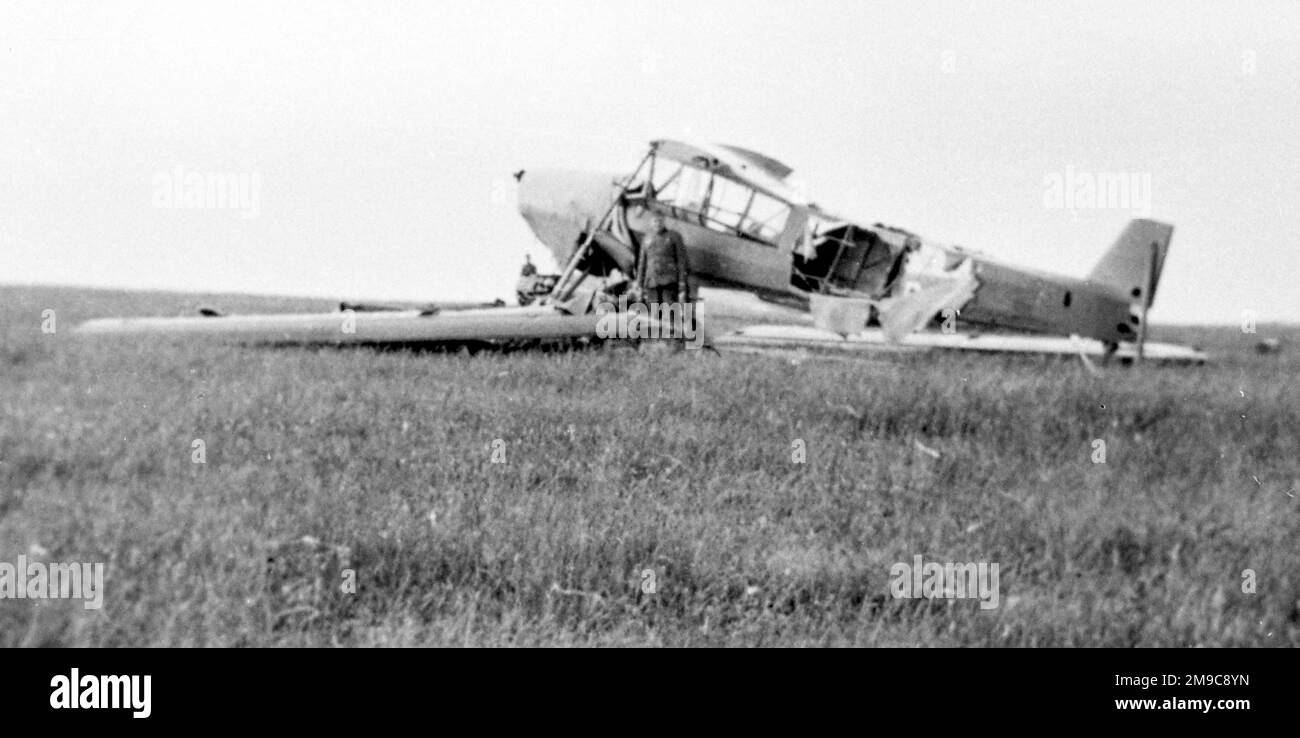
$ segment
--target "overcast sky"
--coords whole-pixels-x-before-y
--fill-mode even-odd
[[[1300,3],[959,2],[572,2],[340,3],[4,3],[0,16],[0,281],[372,298],[465,299],[509,297],[525,253],[547,260],[516,211],[511,171],[551,164],[619,172],[633,166],[650,138],[681,137],[739,144],[785,160],[822,205],[869,222],[882,221],[1035,268],[1083,276],[1134,214],[1171,222],[1176,230],[1152,319],[1165,322],[1239,322],[1245,309],[1265,320],[1295,321],[1300,308],[1300,142]],[[192,174],[232,174],[255,187],[244,206],[209,209],[174,200],[164,184]],[[1120,174],[1138,185],[1120,206],[1092,207],[1077,192],[1053,199],[1051,183]]]

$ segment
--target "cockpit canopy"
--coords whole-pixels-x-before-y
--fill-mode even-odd
[[[805,206],[810,204],[803,195],[788,184],[787,179],[794,169],[779,161],[754,151],[731,145],[687,143],[673,140],[656,140],[651,143],[651,150],[656,159],[689,164],[698,168],[718,173],[792,205]]]
[[[775,247],[786,226],[797,198],[783,180],[792,170],[778,161],[738,147],[688,144],[676,141],[660,140],[651,144],[649,176],[652,197],[657,203],[670,209],[674,217],[699,224],[718,232],[743,238]]]

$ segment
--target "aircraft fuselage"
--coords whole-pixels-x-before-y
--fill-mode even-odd
[[[1172,229],[1153,221],[1133,221],[1094,273],[1083,279],[1048,274],[1009,266],[983,256],[929,242],[912,233],[881,224],[861,225],[825,212],[785,184],[788,167],[755,153],[731,147],[703,147],[658,140],[633,175],[551,169],[527,170],[519,185],[520,214],[561,265],[568,262],[591,230],[617,205],[628,231],[624,252],[613,233],[603,234],[608,267],[628,273],[639,236],[648,229],[651,213],[663,213],[670,227],[683,235],[694,278],[701,284],[739,287],[766,297],[807,301],[811,295],[885,301],[944,284],[968,260],[977,285],[973,295],[954,308],[961,323],[1062,335],[1079,334],[1115,344],[1137,338],[1142,302],[1154,288]]]

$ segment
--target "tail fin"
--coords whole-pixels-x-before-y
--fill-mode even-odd
[[[1088,281],[1122,293],[1125,298],[1136,303],[1145,301],[1149,306],[1154,300],[1156,288],[1170,243],[1173,226],[1148,219],[1133,219],[1087,277]]]

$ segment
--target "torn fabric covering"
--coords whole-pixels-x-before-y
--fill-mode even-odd
[[[889,341],[897,342],[926,325],[935,315],[948,308],[957,310],[971,299],[979,285],[974,273],[974,262],[968,258],[957,268],[949,272],[950,278],[918,291],[878,302],[879,320]]]

